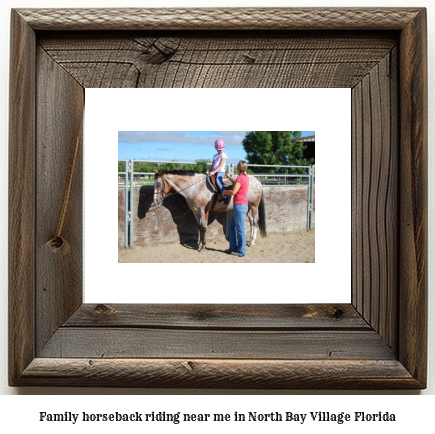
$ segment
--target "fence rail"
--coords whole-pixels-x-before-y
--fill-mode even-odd
[[[313,172],[315,166],[302,166],[280,165],[271,165],[249,164],[249,167],[254,167],[275,168],[299,170],[297,173],[249,173],[250,176],[254,176],[264,185],[284,186],[295,185],[309,185]],[[130,182],[134,187],[145,185],[153,185],[154,176],[154,172],[149,172],[135,171],[133,166],[137,163],[164,164],[170,164],[176,166],[190,165],[205,166],[210,166],[210,163],[192,162],[173,162],[153,160],[154,161],[144,160],[118,160],[118,162],[128,162]],[[225,164],[226,172],[233,176],[236,172],[236,164]],[[124,185],[127,174],[124,172],[118,172],[118,185]]]
[[[133,233],[133,222],[132,213],[134,209],[134,195],[130,189],[145,186],[150,186],[154,184],[154,172],[139,172],[134,170],[137,163],[147,163],[161,165],[161,164],[178,166],[193,165],[203,165],[210,166],[210,163],[194,162],[179,162],[151,160],[118,160],[118,165],[123,162],[124,166],[124,171],[118,171],[118,189],[123,189],[125,196],[125,223],[124,228],[125,232],[124,247],[133,247],[132,237],[129,235]],[[249,173],[249,175],[255,177],[265,186],[282,187],[286,187],[306,185],[308,189],[307,198],[307,229],[312,229],[312,221],[315,179],[315,166],[266,165],[254,164],[249,164],[249,167],[278,168],[282,170],[290,169],[299,171],[296,173]],[[225,167],[227,173],[232,177],[236,172],[236,164],[226,164]]]
[[[118,191],[120,188],[124,190],[125,205],[124,216],[124,246],[129,248],[129,243],[128,236],[131,219],[131,209],[128,205],[129,187],[129,180],[128,176],[129,170],[129,160],[118,160],[118,166],[120,162],[124,163],[124,172],[118,172]],[[120,183],[120,173],[124,178],[124,183]]]

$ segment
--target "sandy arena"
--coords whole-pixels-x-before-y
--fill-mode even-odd
[[[129,263],[315,263],[315,229],[309,231],[303,230],[295,232],[269,234],[264,238],[258,237],[255,245],[247,248],[247,255],[243,257],[237,257],[223,252],[230,246],[224,238],[207,242],[205,249],[198,253],[196,244],[175,244],[153,245],[143,247],[137,247],[119,250],[118,257],[118,262]]]

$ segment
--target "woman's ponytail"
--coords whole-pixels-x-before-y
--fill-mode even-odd
[[[247,172],[248,167],[248,163],[242,160],[240,160],[238,164],[238,166],[241,171],[244,175],[247,175],[246,170]]]

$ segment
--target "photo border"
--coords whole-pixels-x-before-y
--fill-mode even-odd
[[[249,249],[247,261],[243,268],[249,292],[234,290],[234,285],[221,284],[218,291],[204,289],[203,285],[191,285],[191,278],[199,273],[203,276],[213,274],[216,264],[226,260],[212,252],[217,246],[209,246],[213,257],[199,255],[194,248],[192,259],[186,259],[179,243],[175,244],[183,256],[178,260],[162,258],[160,264],[144,265],[156,261],[149,248],[157,242],[154,238],[164,233],[165,242],[173,243],[173,236],[178,234],[176,226],[170,236],[159,222],[167,220],[166,212],[172,222],[169,211],[161,208],[155,211],[144,206],[143,201],[151,203],[152,192],[136,186],[130,231],[125,231],[124,215],[118,212],[118,205],[124,207],[125,184],[118,188],[118,198],[114,197],[114,189],[101,189],[101,173],[92,163],[86,164],[85,215],[85,232],[112,234],[115,222],[123,236],[132,231],[133,253],[140,255],[134,260],[128,259],[130,249],[123,249],[124,240],[113,244],[113,234],[94,244],[94,237],[84,238],[85,256],[90,262],[90,268],[85,265],[84,302],[89,303],[170,303],[268,303],[349,303],[351,299],[351,173],[351,89],[282,89],[264,88],[252,89],[210,88],[192,89],[178,88],[102,89],[85,89],[86,107],[85,162],[96,160],[99,167],[108,167],[113,163],[118,128],[127,131],[140,131],[145,124],[164,132],[164,126],[176,125],[168,129],[184,128],[193,132],[195,126],[230,126],[262,124],[261,128],[271,131],[284,127],[290,117],[294,129],[301,129],[305,121],[316,127],[316,180],[320,193],[315,200],[320,226],[315,225],[315,243],[311,247],[312,257],[311,264],[289,259],[266,238],[261,241],[260,249]],[[265,201],[268,214],[267,230],[273,232],[276,218],[281,222],[282,230],[290,230],[296,216],[296,210],[286,204],[282,214],[282,196],[275,211]],[[335,213],[330,213],[328,186],[336,183],[336,171],[321,170],[333,164],[341,170],[341,201],[335,204]],[[303,102],[280,113],[258,110],[257,101],[279,107],[282,100],[303,99]],[[167,263],[172,263],[171,272],[177,275],[178,286],[165,286],[165,291],[147,291],[148,286],[159,286],[168,268]],[[280,276],[291,272],[293,287],[304,288],[304,291],[284,290],[281,279],[274,285],[270,286],[270,274]],[[295,204],[302,214],[296,234],[307,227],[307,201],[298,197]],[[120,263],[102,275],[98,267],[91,266],[97,257],[105,263]],[[335,285],[327,291],[321,290],[324,276],[331,272],[336,275]],[[226,270],[226,279],[235,282],[240,270],[235,264]],[[279,255],[274,259],[263,259],[264,241]],[[102,203],[111,204],[110,217],[96,218]],[[329,133],[332,127],[334,131],[335,156],[328,153]],[[213,100],[225,101],[225,114],[220,105],[202,110]],[[213,227],[207,228],[207,235],[208,243],[213,240]],[[188,218],[195,218],[187,206],[181,205]],[[257,262],[269,263],[259,274]],[[288,252],[299,252],[290,241]],[[264,195],[273,196],[272,189],[266,187]],[[178,108],[184,104],[185,110],[180,114]],[[234,157],[234,147],[227,155]],[[181,242],[185,225],[179,234]],[[147,100],[147,107],[143,107],[142,100]],[[225,240],[221,233],[216,239]],[[167,107],[167,100],[171,100],[171,107]],[[145,271],[147,280],[141,280]],[[103,145],[106,153],[100,153]],[[335,102],[331,111],[331,100]],[[194,261],[202,262],[199,266]]]
[[[344,8],[218,9],[21,9],[12,11],[10,89],[9,160],[9,382],[11,386],[69,386],[294,389],[419,389],[426,387],[427,365],[427,47],[426,12],[425,8]],[[71,245],[70,254],[48,252],[44,247],[52,222],[41,218],[49,205],[57,221],[60,206],[75,144],[83,129],[84,90],[76,78],[62,68],[52,66],[57,62],[46,54],[38,41],[39,35],[107,31],[120,33],[143,30],[188,32],[240,30],[257,31],[305,30],[387,32],[399,35],[397,61],[391,60],[389,74],[397,77],[398,90],[387,108],[383,107],[398,134],[391,138],[391,167],[400,168],[400,177],[380,177],[376,187],[395,208],[388,216],[393,220],[376,223],[393,229],[384,246],[381,232],[367,235],[371,217],[379,202],[366,201],[368,220],[356,224],[353,233],[362,236],[361,246],[353,241],[352,304],[345,305],[82,305],[82,217],[79,212],[65,224],[65,236]],[[379,147],[367,147],[363,132],[368,128],[376,129],[374,116],[364,116],[364,81],[353,89],[353,152],[366,152],[373,160]],[[72,185],[70,208],[81,209],[83,185]],[[391,273],[389,283],[385,283],[376,267],[385,260]],[[360,165],[352,166],[353,195],[358,190]],[[58,165],[47,165],[43,153],[53,153],[52,144]],[[364,261],[360,262],[359,253],[365,251]],[[380,246],[374,254],[373,245]]]

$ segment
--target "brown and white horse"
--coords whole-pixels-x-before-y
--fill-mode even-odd
[[[217,202],[214,198],[215,194],[207,181],[207,175],[203,173],[197,173],[190,171],[175,170],[164,172],[156,172],[154,182],[154,198],[152,206],[162,203],[167,195],[180,193],[186,200],[187,204],[194,214],[198,224],[200,235],[200,240],[198,249],[199,253],[206,244],[206,232],[210,210],[221,212],[233,209],[233,195],[228,205]],[[249,176],[248,205],[248,210],[247,214],[250,225],[250,240],[247,245],[254,245],[257,234],[257,227],[260,231],[261,236],[266,236],[265,211],[262,187],[261,183],[254,177]]]

